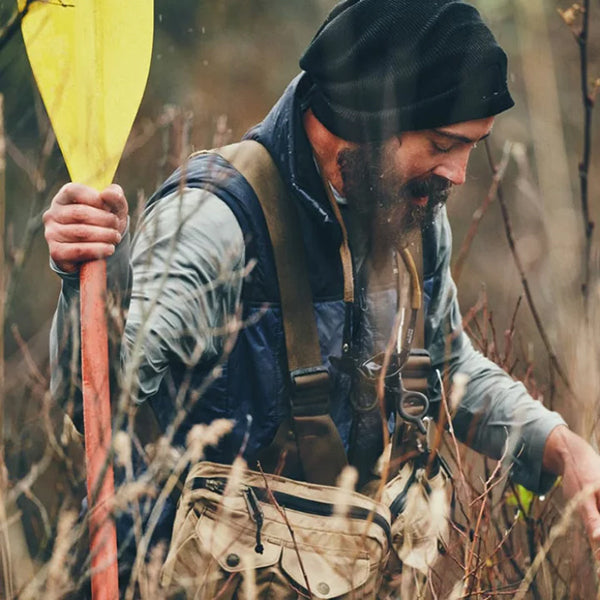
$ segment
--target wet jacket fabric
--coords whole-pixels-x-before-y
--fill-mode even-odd
[[[109,289],[124,291],[122,297],[129,310],[125,327],[123,351],[123,382],[133,382],[134,401],[150,403],[163,431],[178,417],[175,445],[182,445],[191,425],[226,418],[235,420],[234,431],[206,454],[210,460],[229,462],[241,449],[249,459],[269,443],[287,411],[285,349],[273,257],[265,223],[256,198],[246,181],[228,163],[211,155],[199,155],[165,182],[148,204],[130,249],[127,234],[109,261]],[[298,222],[305,245],[322,357],[332,376],[331,414],[348,451],[375,455],[381,450],[378,421],[352,444],[352,375],[338,370],[330,357],[340,357],[344,331],[349,332],[355,355],[361,361],[386,348],[397,305],[397,285],[373,277],[358,240],[349,239],[355,266],[355,304],[344,304],[342,267],[339,254],[342,232],[330,206],[301,121],[307,94],[303,77],[294,80],[263,122],[246,135],[268,148],[298,209]],[[429,393],[434,403],[440,399],[436,371],[449,364],[451,375],[461,371],[470,379],[454,420],[455,432],[473,448],[497,459],[505,453],[511,458],[513,479],[538,493],[545,491],[554,479],[541,471],[544,442],[552,429],[565,421],[529,397],[523,386],[475,351],[462,329],[455,287],[450,275],[451,236],[446,211],[441,210],[433,226],[423,231],[425,312],[425,339],[433,364]],[[74,340],[67,335],[78,299],[78,278],[62,273],[63,287],[51,338],[54,395],[65,398]]]

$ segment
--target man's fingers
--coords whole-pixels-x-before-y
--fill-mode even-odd
[[[82,224],[68,224],[52,223],[46,228],[45,235],[48,242],[55,241],[61,243],[97,242],[116,245],[121,241],[121,236],[117,229],[98,226]]]
[[[61,188],[53,200],[53,204],[65,205],[74,204],[83,204],[102,209],[104,202],[100,195],[100,193],[84,185],[76,183],[68,183]]]
[[[99,193],[105,207],[115,213],[122,211],[126,203],[125,195],[121,187],[117,184],[112,184]]]
[[[75,183],[70,183],[62,187],[43,216],[45,235],[50,251],[50,255],[59,268],[68,272],[76,272],[80,263],[101,258],[105,258],[113,254],[127,227],[128,209],[123,191],[119,185],[111,185],[100,193],[86,186]]]
[[[65,271],[75,271],[80,263],[109,257],[115,252],[115,246],[110,244],[90,242],[75,244],[54,241],[49,243],[50,253],[54,261]]]
[[[598,501],[597,494],[593,494],[591,498],[588,498],[581,503],[580,510],[581,514],[587,534],[590,540],[594,542],[600,542],[600,513],[598,509]]]
[[[123,233],[127,225],[128,205],[122,188],[116,184],[112,184],[101,192],[100,196],[104,204],[104,208],[117,216],[119,222],[118,227],[120,233]]]
[[[78,223],[110,228],[117,230],[119,225],[119,218],[114,214],[102,209],[83,204],[71,204],[67,205],[59,205],[48,211],[44,215],[44,223],[47,225],[52,221],[65,225]]]
[[[49,213],[65,208],[79,206],[85,206],[90,207],[114,214],[117,217],[119,230],[122,234],[126,225],[128,210],[127,202],[122,188],[116,184],[112,184],[100,193],[84,185],[75,183],[69,183],[62,187],[53,200]]]

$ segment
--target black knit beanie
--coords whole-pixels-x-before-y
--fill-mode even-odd
[[[475,8],[458,0],[346,0],[335,7],[312,41],[299,63],[312,82],[310,105],[315,115],[331,132],[344,139],[357,142],[382,140],[403,131],[426,129],[492,116],[514,105],[506,83],[507,61],[505,54]]]

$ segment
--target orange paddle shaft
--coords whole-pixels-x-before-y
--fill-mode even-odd
[[[82,384],[84,402],[84,425],[87,471],[87,481],[91,559],[92,600],[118,600],[119,594],[118,586],[117,543],[115,522],[111,515],[111,501],[114,495],[114,482],[111,455],[111,418],[109,380],[107,321],[105,304],[106,290],[106,264],[104,259],[83,264],[80,274]]]

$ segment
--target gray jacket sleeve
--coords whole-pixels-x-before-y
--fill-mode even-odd
[[[230,209],[214,195],[198,189],[186,189],[164,197],[147,208],[141,219],[131,249],[129,233],[124,236],[115,253],[107,262],[107,284],[110,295],[118,299],[112,306],[121,306],[127,313],[121,347],[121,371],[119,383],[139,402],[156,393],[172,359],[189,366],[220,352],[231,320],[236,313],[240,301],[244,267],[244,240],[239,224]],[[51,391],[63,405],[70,401],[74,403],[75,425],[81,426],[80,360],[79,343],[79,275],[62,272],[52,265],[62,279],[62,288],[51,332]]]
[[[62,281],[61,290],[50,333],[50,363],[51,375],[50,388],[52,396],[65,408],[73,418],[75,424],[81,431],[83,426],[81,384],[80,323],[80,300],[79,273],[68,273],[61,270],[51,259],[50,268],[58,274]],[[129,221],[126,230],[114,253],[107,261],[107,292],[111,299],[111,306],[125,308],[128,302],[131,277],[131,269],[129,263],[130,234]],[[111,335],[109,341],[111,346],[120,345]]]
[[[512,461],[511,474],[514,481],[537,493],[544,493],[551,487],[556,477],[542,471],[542,457],[547,436],[556,426],[565,424],[560,415],[547,409],[538,401],[531,398],[522,384],[515,381],[499,367],[476,351],[462,329],[462,321],[457,298],[456,288],[450,274],[451,236],[450,228],[445,210],[435,224],[438,244],[432,291],[425,327],[426,340],[434,368],[443,373],[445,367],[449,367],[451,379],[456,373],[464,373],[468,378],[466,391],[455,413],[453,424],[457,437],[475,450],[498,460],[507,448],[507,458]],[[439,384],[433,376],[429,387],[436,390],[439,399]]]
[[[242,231],[235,217],[226,204],[210,193],[196,189],[187,189],[182,194],[178,191],[150,206],[144,214],[134,240],[132,253],[133,281],[129,311],[125,329],[123,355],[125,376],[134,376],[125,385],[132,385],[138,402],[156,394],[171,361],[193,368],[201,359],[206,362],[221,355],[240,303],[244,272],[245,250]]]

